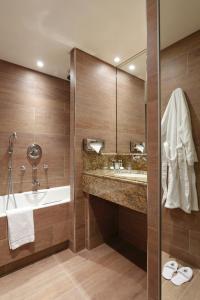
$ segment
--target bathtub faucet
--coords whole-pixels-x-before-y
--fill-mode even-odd
[[[34,190],[37,190],[38,186],[40,186],[40,183],[38,179],[33,179],[32,184],[34,188]]]

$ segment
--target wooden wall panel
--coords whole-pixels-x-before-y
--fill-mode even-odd
[[[117,72],[117,152],[121,153],[125,153],[130,152],[130,141],[145,141],[145,101],[144,97],[145,87],[145,82],[142,80],[130,74],[118,69]]]
[[[110,240],[118,235],[118,205],[114,203],[105,200],[92,195],[87,195],[87,199],[86,203],[87,207],[87,224],[86,245],[87,249],[92,249],[96,247],[105,242],[109,242]]]
[[[191,116],[193,135],[198,157],[200,160],[200,140],[199,136],[200,124],[200,72],[200,30],[190,36],[172,45],[161,52],[161,93],[162,113],[164,112],[172,91],[178,87],[180,87],[185,91],[187,98]],[[163,208],[162,220],[163,220],[162,240],[163,248],[166,252],[200,268],[200,212],[189,215],[178,209],[172,210]],[[198,198],[200,198],[200,163],[196,163],[195,168],[197,180],[197,184]]]
[[[159,103],[159,95],[158,91],[159,81],[158,82],[159,74],[158,59],[159,55],[158,46],[158,0],[147,0],[147,74],[147,139],[148,161],[148,194],[147,198],[148,208],[148,265],[147,269],[148,273],[148,300],[155,300],[160,299],[160,143],[159,138],[160,134],[159,129],[160,120],[159,116],[160,112]]]
[[[85,211],[85,204],[86,200],[83,193],[81,184],[83,165],[82,144],[83,138],[101,138],[105,140],[105,152],[116,152],[116,69],[112,66],[78,49],[74,49],[71,54],[71,95],[70,99],[71,131],[70,161],[73,162],[71,168],[72,201],[71,206],[73,214],[72,235],[71,246],[74,251],[77,251],[85,247],[85,222],[86,218]]]
[[[0,171],[0,194],[7,194],[7,180],[8,158],[7,152],[8,146],[8,139],[11,132],[16,131],[18,137],[15,145],[13,157],[14,179],[14,188],[15,192],[22,192],[32,189],[32,169],[26,158],[26,154],[27,146],[32,143],[39,143],[43,151],[43,156],[38,169],[38,177],[42,188],[60,186],[69,184],[69,99],[70,95],[69,90],[69,82],[0,60]],[[43,167],[44,163],[49,165],[48,178],[45,174]],[[26,170],[24,176],[20,173],[20,165],[26,165]]]
[[[138,249],[144,252],[147,252],[147,215],[127,208],[125,207],[119,206],[118,215],[118,234],[121,239],[126,241],[133,245]]]

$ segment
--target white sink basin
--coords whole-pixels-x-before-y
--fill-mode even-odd
[[[145,173],[128,172],[118,172],[120,173],[115,173],[114,176],[119,177],[123,177],[137,180],[142,181],[147,181],[147,174]]]

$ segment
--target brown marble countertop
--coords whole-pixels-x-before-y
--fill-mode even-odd
[[[145,213],[147,212],[147,179],[146,172],[138,172],[136,173],[145,175],[139,177],[132,175],[135,178],[126,177],[126,173],[122,178],[115,170],[103,170],[99,169],[97,170],[91,170],[83,172],[82,181],[82,187],[84,192],[115,203],[140,212]],[[130,172],[130,174],[134,174],[134,172]]]
[[[98,177],[115,180],[123,182],[134,183],[136,184],[147,185],[147,173],[146,171],[134,170],[119,170],[121,171],[115,170],[110,170],[106,169],[106,170],[101,169],[97,169],[95,170],[86,170],[82,173],[85,175],[95,176]]]

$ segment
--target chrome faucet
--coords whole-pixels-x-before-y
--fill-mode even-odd
[[[122,160],[113,160],[112,163],[113,169],[116,170],[120,171],[120,170],[124,169]]]
[[[34,190],[37,190],[38,188],[39,185],[40,187],[40,183],[38,179],[33,179],[32,182],[32,184],[34,188]]]

